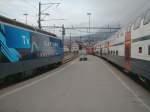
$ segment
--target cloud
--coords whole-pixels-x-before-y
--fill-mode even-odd
[[[130,21],[144,11],[150,7],[150,3],[149,0],[55,0],[52,2],[59,2],[62,4],[58,7],[54,6],[50,8],[45,12],[50,13],[50,16],[45,18],[46,19],[56,18],[57,19],[67,19],[64,21],[50,21],[44,22],[41,24],[50,25],[60,25],[65,24],[65,26],[70,26],[74,25],[79,26],[87,26],[88,24],[88,17],[85,13],[90,12],[92,13],[91,20],[92,26],[102,26],[108,24],[113,24],[120,23],[125,24]],[[22,22],[25,22],[25,18],[22,13],[27,13],[29,14],[28,19],[29,24],[32,24],[37,25],[38,1],[38,0],[0,0],[0,14],[2,14],[12,18],[16,18],[18,20]],[[50,1],[48,0],[40,0],[43,3],[47,3]],[[47,6],[42,6],[42,9],[46,7]]]

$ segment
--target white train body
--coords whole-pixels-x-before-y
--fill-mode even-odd
[[[110,38],[101,42],[97,43],[94,47],[95,50],[97,55],[99,55],[106,59],[123,68],[130,72],[137,74],[137,76],[144,78],[142,79],[150,80],[150,10],[147,10],[146,13],[139,17],[133,24],[129,24],[128,26],[123,28],[118,32]],[[99,48],[96,46],[100,46]]]

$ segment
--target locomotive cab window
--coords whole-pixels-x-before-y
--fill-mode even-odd
[[[142,51],[142,47],[139,47],[139,52],[141,55]]]

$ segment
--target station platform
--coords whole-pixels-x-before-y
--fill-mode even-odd
[[[0,112],[150,112],[150,93],[143,88],[121,72],[111,65],[103,60],[97,57],[93,56],[88,56],[88,61],[79,61],[79,59],[75,59],[75,60],[64,65],[52,71],[48,72],[29,80],[5,89],[0,92]]]

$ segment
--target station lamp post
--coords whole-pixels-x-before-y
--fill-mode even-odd
[[[26,25],[27,23],[27,18],[29,14],[25,13],[22,15],[24,15],[26,20]]]
[[[88,29],[89,37],[89,45],[90,43],[90,33],[91,21],[91,15],[92,15],[89,11],[87,14],[89,18],[89,31]]]

